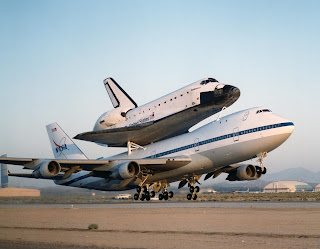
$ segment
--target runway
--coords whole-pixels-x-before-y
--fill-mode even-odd
[[[9,248],[106,248],[228,248],[318,248],[320,243],[320,202],[302,203],[234,203],[200,202],[126,203],[117,202],[112,204],[78,204],[73,206],[65,204],[17,205],[3,203],[0,207],[0,242]],[[98,224],[99,228],[95,230],[88,230],[89,224]]]

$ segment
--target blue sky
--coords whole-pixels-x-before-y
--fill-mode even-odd
[[[106,77],[113,77],[128,93],[140,105],[205,77],[213,77],[224,83],[238,86],[241,91],[241,98],[229,109],[229,113],[256,106],[265,106],[294,122],[296,126],[295,131],[288,141],[268,156],[265,162],[271,173],[287,168],[302,167],[319,172],[318,151],[320,147],[318,128],[320,100],[319,72],[320,68],[320,1],[314,1],[128,1],[30,1],[0,0],[0,64],[1,72],[0,77],[1,95],[0,154],[22,157],[53,157],[44,125],[57,121],[70,136],[92,129],[97,118],[112,107],[102,82]],[[91,158],[114,155],[119,149],[107,148],[81,141],[76,141],[80,148]]]

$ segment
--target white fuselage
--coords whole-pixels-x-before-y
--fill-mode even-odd
[[[128,110],[125,116],[117,115],[116,112],[126,111],[121,109],[121,107],[112,110],[104,113],[100,116],[95,125],[93,130],[95,131],[125,127],[135,126],[150,122],[159,120],[187,109],[200,105],[200,92],[212,92],[216,89],[223,88],[225,85],[218,82],[211,82],[204,84],[200,84],[205,80],[201,80],[180,89],[148,103],[130,110]]]
[[[184,166],[176,169],[155,174],[148,178],[146,183],[160,181],[173,182],[188,176],[199,175],[211,172],[228,165],[244,161],[253,158],[263,152],[269,152],[276,148],[284,142],[290,136],[294,129],[294,125],[291,121],[274,114],[267,109],[263,108],[253,108],[242,111],[226,116],[215,122],[210,123],[192,132],[158,142],[145,146],[145,150],[141,149],[135,150],[129,156],[126,152],[106,159],[126,159],[133,161],[136,159],[157,157],[172,157],[183,156],[191,158],[191,162]],[[89,176],[87,171],[81,171],[62,181],[56,181],[57,184],[93,189],[108,190],[124,190],[136,187],[134,183],[121,187],[122,180],[113,180],[105,184],[106,180],[102,178],[94,177]]]

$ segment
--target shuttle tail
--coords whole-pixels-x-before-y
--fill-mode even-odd
[[[58,159],[88,159],[85,155],[71,139],[61,128],[57,123],[53,123],[46,126],[50,142],[53,152],[55,158]]]
[[[3,188],[7,188],[8,186],[8,171],[7,164],[0,164],[1,172],[1,187]],[[7,155],[3,155],[0,157],[7,157]]]
[[[104,84],[114,108],[121,107],[126,109],[129,110],[137,107],[137,105],[133,99],[121,88],[113,78],[108,78],[104,80]]]

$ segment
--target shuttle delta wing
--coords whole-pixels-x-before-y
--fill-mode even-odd
[[[199,107],[185,109],[185,110],[158,120],[145,123],[139,125],[120,128],[109,129],[103,130],[80,133],[73,138],[76,139],[93,142],[103,145],[107,145],[110,147],[126,147],[128,141],[130,141],[143,146],[148,144],[186,133],[187,133],[190,128],[204,119],[213,114],[217,113],[222,110],[220,107],[215,109],[211,106],[201,106],[202,111],[198,113]],[[189,117],[197,111],[197,116]]]

